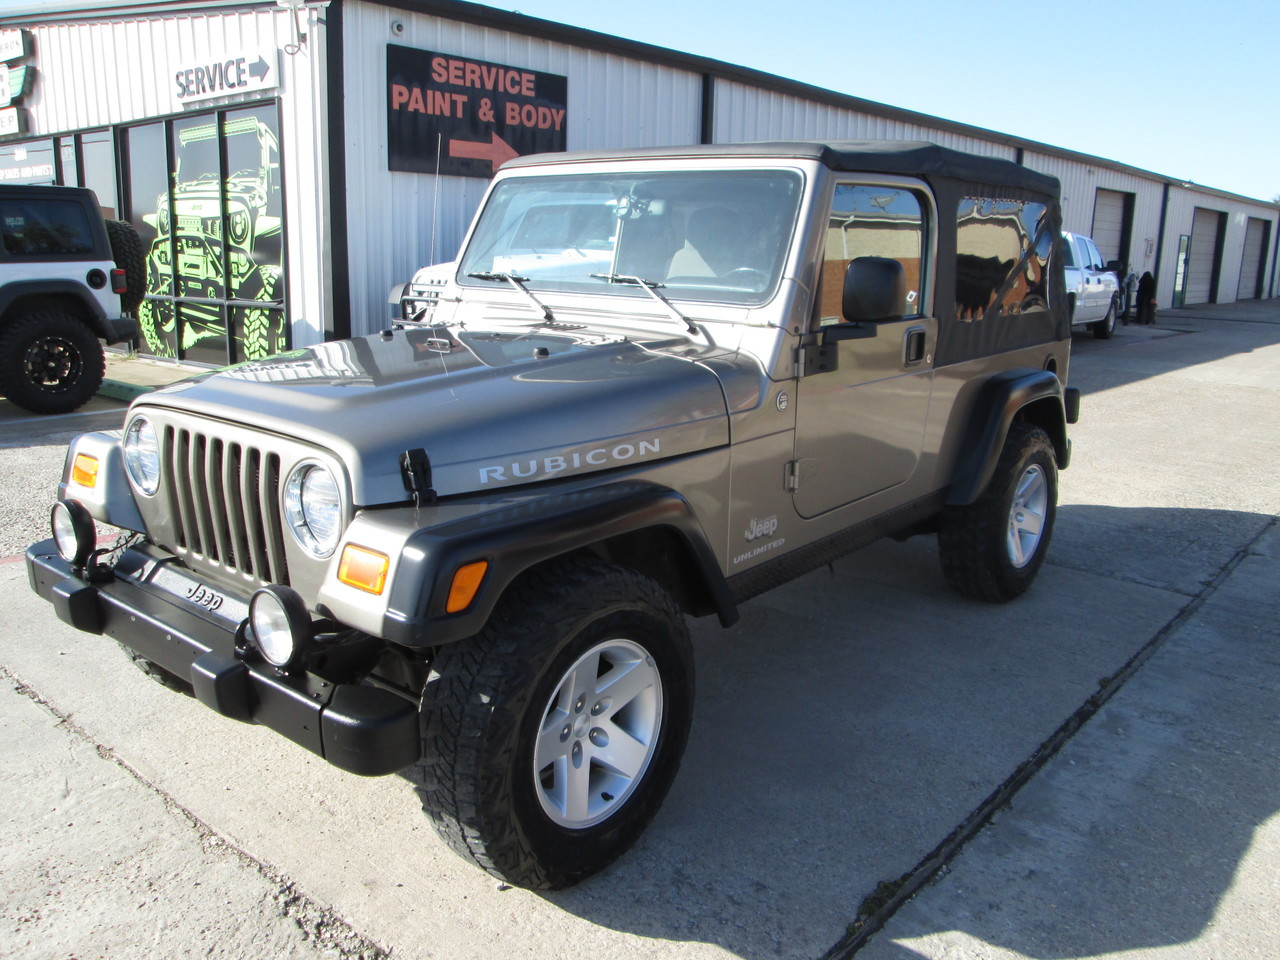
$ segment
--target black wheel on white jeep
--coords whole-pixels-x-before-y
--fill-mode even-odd
[[[94,396],[103,381],[105,360],[102,346],[91,329],[77,317],[56,306],[24,314],[4,325],[0,332],[0,392],[16,405],[35,413],[64,413],[77,409]]]
[[[1118,308],[1117,298],[1113,297],[1109,305],[1107,313],[1104,318],[1090,325],[1092,331],[1095,338],[1103,340],[1112,339],[1117,324]]]
[[[443,648],[435,663],[422,712],[423,759],[415,770],[425,809],[440,834],[455,850],[506,882],[538,890],[569,886],[604,867],[629,848],[658,810],[679,767],[691,720],[694,687],[692,651],[683,619],[670,597],[651,579],[593,558],[571,558],[540,567],[511,586],[480,635]]]
[[[1023,594],[1034,579],[1042,563],[1049,544],[1056,514],[1057,468],[1052,442],[1042,429],[1027,423],[1012,424],[994,473],[984,493],[971,505],[945,509],[938,534],[943,571],[950,584],[963,595],[992,602],[1005,602]]]

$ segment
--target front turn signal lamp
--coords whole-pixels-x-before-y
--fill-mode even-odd
[[[476,561],[459,567],[454,574],[446,603],[446,612],[450,614],[461,612],[469,607],[475,598],[487,571],[488,561]]]
[[[348,544],[343,548],[338,569],[339,582],[379,596],[384,590],[389,569],[389,558],[386,554],[352,544]]]
[[[86,454],[80,453],[75,456],[72,464],[71,481],[77,485],[90,489],[95,487],[99,469],[99,462],[97,458]]]

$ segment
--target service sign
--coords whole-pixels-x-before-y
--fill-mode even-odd
[[[213,49],[206,56],[185,59],[171,65],[172,88],[178,100],[183,103],[269,90],[279,86],[278,50]]]
[[[388,166],[390,170],[488,178],[509,158],[535,153],[566,150],[567,77],[395,45],[387,45]]]

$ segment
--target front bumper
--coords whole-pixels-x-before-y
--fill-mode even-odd
[[[269,665],[244,656],[244,624],[194,612],[195,608],[131,575],[146,569],[146,558],[126,552],[116,567],[122,574],[109,574],[98,583],[79,576],[58,553],[52,539],[32,545],[25,556],[32,590],[53,604],[59,618],[80,630],[111,637],[177,676],[190,681],[198,699],[222,715],[267,726],[343,770],[370,776],[394,773],[418,761],[420,754],[417,704],[391,691],[368,683],[333,683],[310,673],[284,674]]]

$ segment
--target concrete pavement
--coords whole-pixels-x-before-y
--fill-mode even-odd
[[[30,957],[273,956],[535,958],[605,954],[620,958],[847,956],[985,958],[1089,956],[1132,949],[1163,957],[1280,955],[1280,933],[1257,903],[1274,902],[1277,718],[1280,714],[1275,649],[1280,433],[1280,303],[1165,313],[1156,328],[1123,328],[1110,343],[1077,337],[1071,380],[1087,394],[1049,561],[1029,597],[1000,609],[957,601],[942,585],[931,540],[880,545],[754,601],[732,631],[696,622],[700,696],[687,762],[661,815],[631,855],[581,887],[544,897],[502,888],[449,854],[428,830],[404,782],[346,777],[260,729],[236,725],[145,680],[105,641],[66,629],[27,589],[20,564],[0,562],[0,714],[17,748],[0,780],[5,826],[0,863],[0,950]],[[1101,686],[1119,691],[957,856],[866,945],[845,933],[878,885],[891,888],[972,817]],[[301,939],[279,896],[321,918],[332,936]],[[134,881],[161,885],[145,910],[129,915]],[[87,907],[77,913],[44,909],[54,891]],[[80,812],[60,822],[64,797],[79,797]],[[1113,681],[1137,655],[1140,663],[1123,686]],[[160,836],[132,848],[132,830]],[[168,953],[148,939],[161,924]],[[1129,704],[1151,682],[1150,701]]]

